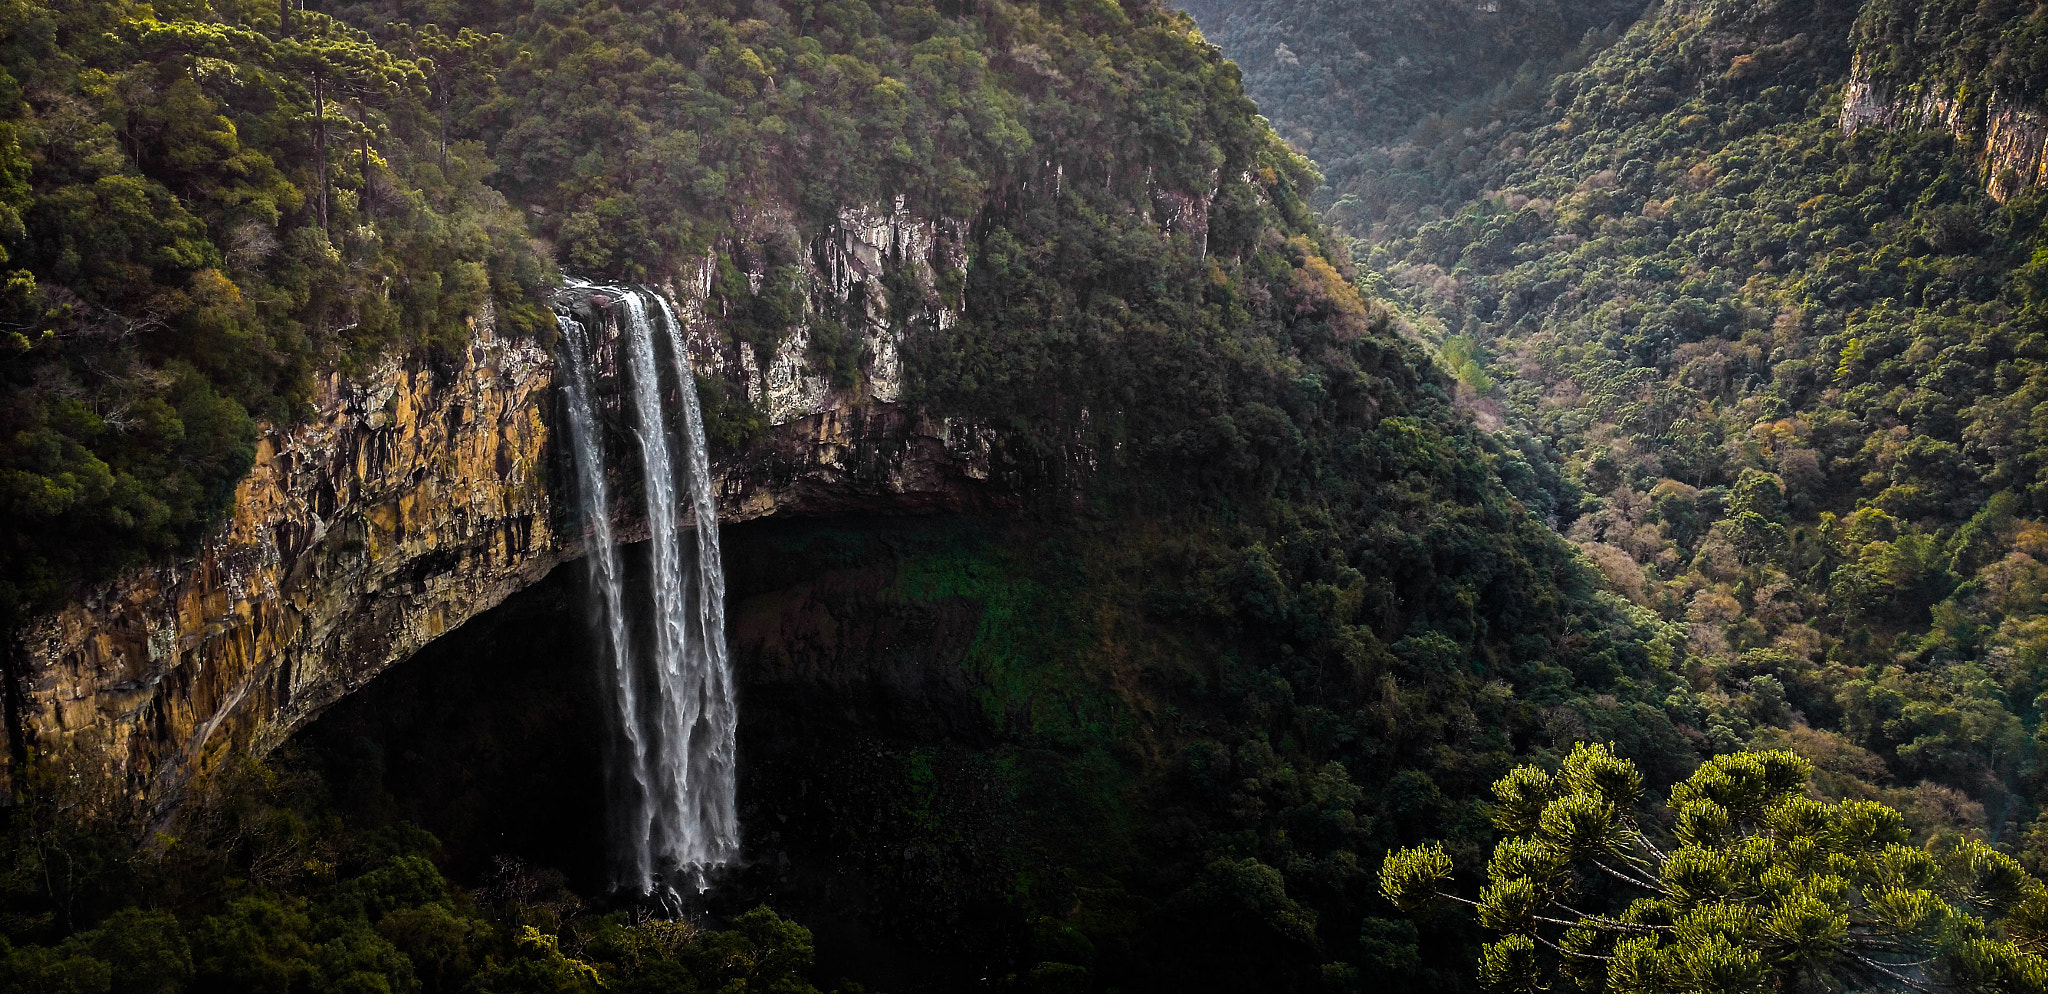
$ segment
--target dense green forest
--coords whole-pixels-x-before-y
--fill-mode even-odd
[[[1566,474],[1589,494],[1564,525],[1624,595],[1687,629],[1699,725],[1724,744],[1769,743],[1800,749],[1847,795],[1882,797],[1927,819],[2008,842],[2037,862],[2035,756],[2039,597],[2031,592],[2041,495],[2037,417],[2045,200],[2033,191],[2001,204],[1986,196],[1983,169],[1945,132],[1840,131],[1840,95],[1858,44],[1871,51],[1896,18],[1889,5],[1795,5],[1763,11],[1708,3],[1669,5],[1581,70],[1558,78],[1545,105],[1430,155],[1449,160],[1477,151],[1486,163],[1457,175],[1436,200],[1387,208],[1357,251],[1460,369],[1466,405],[1556,445]],[[2016,7],[2007,40],[2022,41],[2040,13]]]
[[[1207,37],[1242,67],[1247,87],[1282,138],[1314,161],[1327,180],[1312,201],[1339,230],[1382,201],[1408,192],[1433,191],[1450,172],[1472,168],[1478,157],[1447,159],[1417,171],[1414,161],[1447,137],[1490,123],[1489,107],[1541,99],[1555,75],[1578,67],[1630,26],[1649,5],[1641,0],[1596,0],[1574,3],[1551,0],[1495,0],[1466,4],[1403,0],[1195,0],[1184,5],[1199,21]]]
[[[256,419],[289,422],[306,408],[316,374],[352,367],[395,345],[447,346],[467,340],[466,322],[495,299],[509,327],[531,327],[545,316],[532,295],[555,279],[517,214],[485,180],[493,167],[475,141],[450,140],[433,113],[428,63],[378,47],[367,35],[314,11],[291,11],[288,32],[275,5],[221,18],[203,5],[39,4],[23,1],[0,10],[0,263],[8,270],[0,318],[0,502],[8,518],[0,564],[0,616],[10,630],[22,611],[119,566],[189,546],[219,516],[252,455]]]
[[[1853,34],[1857,67],[1864,78],[1893,93],[1964,93],[1963,104],[1997,99],[2023,106],[2039,107],[2048,96],[2048,19],[2037,6],[2009,2],[1972,5],[1952,2],[1915,3],[1868,3],[1860,13]]]
[[[1788,748],[1812,764],[1822,797],[1882,800],[1905,812],[1917,835],[1985,839],[2038,871],[2048,859],[2040,796],[2041,673],[2039,355],[2048,323],[2048,200],[1979,160],[1976,141],[1994,107],[2041,108],[2048,9],[2032,3],[1660,4],[1620,37],[1592,39],[1557,76],[1469,98],[1389,141],[1383,129],[1352,127],[1344,138],[1391,149],[1360,171],[1334,169],[1320,200],[1351,235],[1365,282],[1389,300],[1459,380],[1459,405],[1508,435],[1541,439],[1582,499],[1556,519],[1621,594],[1686,631],[1684,705],[1714,750]],[[1952,100],[1961,131],[1842,130],[1843,91],[1857,76],[1884,100]],[[1313,4],[1282,4],[1214,16],[1226,53],[1261,58],[1264,31],[1313,21]],[[1333,93],[1298,94],[1283,78],[1247,77],[1253,94],[1277,121],[1316,112]]]
[[[959,678],[975,705],[946,732],[839,733],[824,714],[774,716],[845,782],[807,811],[844,854],[942,853],[934,869],[870,869],[876,907],[987,907],[972,930],[886,937],[951,965],[891,972],[914,989],[1157,990],[1782,989],[1890,981],[1829,957],[1877,911],[1962,990],[2039,987],[2039,888],[2048,852],[2036,742],[2048,664],[2040,337],[2048,331],[2048,197],[1989,198],[1982,169],[1949,135],[1839,128],[1852,61],[1888,90],[1954,85],[1975,101],[2037,99],[2044,9],[2023,4],[1789,3],[1533,4],[1202,5],[1215,49],[1186,15],[1146,0],[340,3],[328,6],[12,2],[0,9],[0,322],[0,496],[9,512],[0,595],[12,620],[122,566],[178,553],[218,521],[258,429],[302,417],[319,374],[456,346],[488,310],[509,333],[545,336],[555,271],[658,282],[707,252],[718,258],[715,303],[741,341],[772,348],[803,313],[794,273],[841,208],[889,202],[960,222],[965,278],[943,271],[928,292],[964,316],[943,326],[899,305],[910,402],[998,428],[998,482],[1027,498],[1018,521],[830,525],[755,536],[734,582],[774,592],[815,575],[864,618],[971,617]],[[168,831],[144,838],[104,784],[37,782],[8,810],[0,900],[0,987],[73,991],[860,990],[814,951],[801,906],[667,922],[519,862],[478,873],[365,779],[312,742],[207,782]],[[745,459],[761,417],[711,397],[725,456]],[[734,216],[767,205],[795,212],[799,239],[760,238]],[[1627,976],[1579,967],[1556,946],[1629,963]],[[1665,891],[1632,904],[1601,872]],[[1746,938],[1791,950],[1766,963],[1737,949]],[[855,375],[828,346],[812,358],[836,378]]]
[[[1179,14],[1153,4],[838,3],[443,5],[409,21],[384,5],[284,11],[254,6],[19,6],[8,31],[18,328],[6,368],[12,604],[34,607],[115,566],[182,548],[218,516],[261,417],[286,424],[304,408],[316,372],[360,367],[382,351],[450,348],[488,304],[512,333],[535,333],[550,260],[587,274],[653,280],[707,250],[729,269],[792,267],[806,247],[740,236],[732,215],[749,205],[791,204],[813,233],[841,208],[902,196],[914,210],[966,221],[968,274],[932,289],[965,316],[946,328],[900,312],[914,402],[998,426],[1005,482],[1032,498],[1027,530],[998,544],[921,531],[896,598],[977,605],[988,626],[965,664],[988,706],[960,764],[897,769],[910,798],[990,777],[1014,792],[1063,781],[1100,816],[1088,836],[1053,818],[961,872],[1020,928],[987,984],[1018,989],[1352,989],[1383,982],[1462,989],[1476,932],[1454,920],[1411,926],[1374,894],[1378,853],[1429,837],[1476,855],[1492,843],[1483,791],[1519,758],[1548,755],[1585,736],[1619,742],[1659,784],[1683,778],[1706,742],[1671,705],[1682,632],[1608,592],[1543,520],[1578,497],[1540,455],[1495,440],[1453,409],[1454,386],[1357,287],[1305,200],[1318,176],[1258,119],[1232,67]],[[142,841],[122,818],[79,823],[119,787],[46,781],[12,809],[3,919],[10,981],[80,990],[509,990],[802,988],[804,933],[765,911],[692,931],[642,921],[631,907],[554,908],[555,891],[441,876],[434,840],[335,795],[320,766],[284,763],[194,797],[184,824]],[[744,341],[773,344],[795,319],[785,280],[720,279],[718,303]],[[954,840],[952,822],[898,806],[882,811],[893,831]],[[1180,197],[1211,197],[1205,228],[1168,224]],[[119,314],[161,323],[101,332]]]

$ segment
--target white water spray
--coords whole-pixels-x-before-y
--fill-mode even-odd
[[[737,707],[725,636],[725,582],[717,522],[717,507],[699,397],[683,330],[666,298],[657,295],[675,375],[682,414],[679,430],[685,455],[691,509],[695,522],[695,581],[688,619],[696,624],[686,631],[678,700],[687,705],[675,727],[688,729],[681,778],[696,788],[679,795],[689,807],[673,824],[684,830],[671,845],[685,866],[695,868],[701,890],[703,869],[731,862],[738,857],[735,750]]]
[[[641,810],[650,787],[645,775],[648,764],[646,739],[637,720],[640,678],[630,644],[625,613],[624,582],[609,511],[610,504],[595,408],[588,380],[589,353],[582,324],[566,314],[557,316],[566,351],[563,380],[570,447],[578,484],[579,506],[589,532],[587,563],[595,599],[594,609],[605,634],[607,657],[606,682],[615,703],[611,762],[607,763],[614,882],[652,878],[648,847],[633,844],[635,816],[620,817],[621,813]]]
[[[611,664],[607,681],[614,697],[616,726],[610,760],[613,885],[675,907],[682,888],[706,889],[711,871],[738,858],[739,845],[735,795],[736,703],[724,636],[724,582],[709,458],[683,331],[666,301],[657,294],[571,282],[575,288],[601,291],[617,300],[620,361],[645,494],[650,540],[650,572],[646,591],[627,591],[610,520],[603,444],[588,383],[590,355],[583,323],[566,314],[558,316],[566,346],[569,437],[579,484],[578,498],[590,526],[591,572]],[[656,335],[668,351],[680,415],[670,427]],[[634,642],[626,620],[629,598],[648,613],[643,642]],[[660,328],[648,312],[649,297],[660,306]],[[671,444],[682,452],[680,468]]]

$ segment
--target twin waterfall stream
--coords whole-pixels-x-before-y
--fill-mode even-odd
[[[696,386],[682,327],[664,296],[637,288],[598,286],[570,278],[568,288],[595,303],[596,328],[558,305],[557,319],[562,335],[567,434],[575,472],[578,507],[586,526],[594,613],[604,637],[605,676],[614,706],[606,761],[611,885],[620,892],[652,898],[673,914],[687,891],[704,891],[712,871],[740,855],[735,790],[736,700],[724,633],[724,579],[710,466]],[[608,468],[637,461],[644,489],[651,562],[644,584],[629,584],[614,528]],[[631,427],[633,453],[608,453],[593,380],[596,356],[611,322],[617,322],[622,420]]]

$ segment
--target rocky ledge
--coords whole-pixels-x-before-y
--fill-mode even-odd
[[[1938,129],[1949,131],[1961,147],[1974,153],[1981,171],[1981,179],[1992,198],[2002,202],[2031,187],[2048,183],[2048,115],[2013,103],[1996,94],[1981,99],[1981,116],[1961,94],[1936,86],[1915,86],[1898,93],[1889,93],[1858,72],[1844,89],[1840,123],[1845,134],[1871,125],[1891,130]]]
[[[136,570],[90,590],[28,628],[11,667],[19,702],[13,730],[53,774],[107,785],[161,819],[194,776],[238,755],[263,755],[316,715],[384,670],[585,551],[551,482],[570,478],[550,427],[556,417],[556,355],[541,343],[503,336],[487,312],[473,320],[470,347],[458,356],[391,357],[358,378],[330,377],[318,393],[317,412],[300,425],[265,432],[230,517],[188,561]],[[842,388],[809,371],[807,318],[769,356],[734,340],[711,310],[711,260],[665,287],[683,318],[696,371],[738,386],[770,425],[763,438],[718,465],[721,521],[780,515],[993,509],[1009,503],[989,481],[992,435],[984,426],[931,420],[902,404],[900,344],[881,279],[882,259],[913,259],[927,292],[935,266],[961,267],[957,225],[915,219],[899,208],[845,212],[835,229],[812,240],[805,278],[810,299],[846,301],[857,286],[870,314],[857,384]],[[795,229],[785,212],[742,218],[743,230]],[[929,291],[919,320],[949,323],[958,316]],[[0,797],[20,774],[10,767],[0,779]]]

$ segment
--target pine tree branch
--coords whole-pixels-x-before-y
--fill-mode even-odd
[[[1900,973],[1894,971],[1866,957],[1857,954],[1853,959],[1863,966],[1923,994],[1935,994],[1939,991],[1953,989],[1952,985],[1931,986]]]
[[[1592,921],[1608,923],[1616,930],[1629,930],[1647,934],[1662,931],[1676,931],[1675,926],[1661,925],[1650,925],[1624,921],[1608,916],[1583,912],[1559,902],[1553,902],[1554,906],[1561,908],[1583,921]]]
[[[1595,954],[1578,952],[1564,948],[1532,931],[1528,934],[1538,942],[1565,956],[1581,959],[1608,962],[1612,961],[1614,957]]]
[[[1669,896],[1669,891],[1657,884],[1645,881],[1613,869],[1597,859],[1588,859],[1591,864],[1609,875],[1617,879],[1660,895]]]

